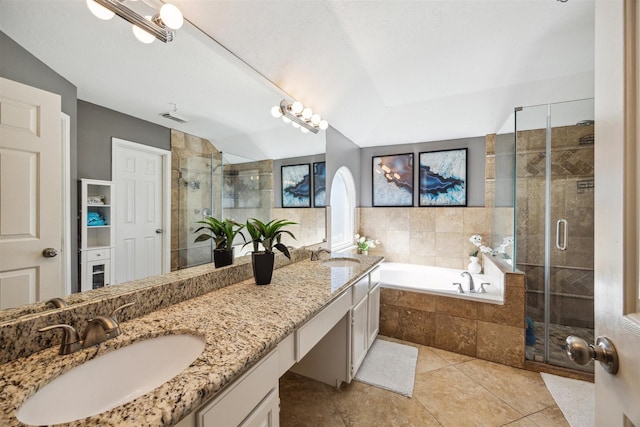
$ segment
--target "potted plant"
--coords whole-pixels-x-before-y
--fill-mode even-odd
[[[233,242],[236,236],[240,234],[246,243],[246,238],[241,231],[245,226],[230,219],[226,219],[222,221],[208,215],[204,220],[196,222],[204,224],[195,231],[195,234],[203,230],[207,230],[209,232],[200,234],[195,240],[196,243],[213,239],[215,243],[215,247],[213,251],[214,264],[216,268],[233,264],[234,254]]]
[[[295,236],[289,231],[284,229],[285,226],[296,224],[295,222],[284,220],[286,219],[275,219],[265,223],[255,218],[250,218],[246,224],[246,228],[252,240],[244,244],[253,243],[252,263],[254,278],[257,285],[261,285],[270,284],[274,266],[274,249],[281,251],[286,257],[290,259],[290,254],[287,246],[280,242],[283,234],[287,234],[295,239]],[[260,243],[264,250],[259,251]]]

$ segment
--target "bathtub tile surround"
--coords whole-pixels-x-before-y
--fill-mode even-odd
[[[67,356],[59,356],[54,347],[0,365],[0,426],[20,426],[15,416],[16,410],[26,398],[54,377],[95,356],[107,353],[135,341],[160,335],[190,333],[203,337],[207,341],[203,353],[183,372],[149,393],[107,412],[67,424],[71,426],[118,425],[149,425],[158,426],[173,425],[236,378],[273,349],[279,342],[312,317],[358,278],[368,273],[382,260],[378,257],[360,255],[361,263],[352,268],[336,271],[309,260],[309,252],[305,251],[306,258],[274,270],[273,282],[268,286],[256,286],[252,278],[155,311],[122,323],[122,336],[101,343],[98,347],[78,351]],[[160,285],[151,288],[162,298],[164,287]]]
[[[29,355],[59,344],[62,335],[55,331],[39,334],[38,329],[48,325],[64,323],[69,324],[80,330],[84,330],[88,320],[99,314],[107,314],[116,308],[128,302],[135,302],[135,305],[122,311],[119,316],[122,321],[126,321],[233,284],[248,279],[253,276],[250,257],[237,258],[234,265],[217,269],[211,264],[204,265],[148,278],[71,295],[65,299],[70,305],[66,308],[41,312],[8,319],[0,319],[0,364]],[[309,251],[305,249],[291,250],[291,261],[281,254],[276,254],[276,268],[310,258]]]
[[[432,295],[411,291],[383,288],[381,294],[380,333],[384,335],[461,354],[520,368],[524,367],[525,305],[525,278],[523,274],[509,272],[504,264],[493,262],[492,257],[484,255],[485,274],[503,275],[505,282],[505,296],[503,305]]]

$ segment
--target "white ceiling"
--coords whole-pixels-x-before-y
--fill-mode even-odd
[[[236,0],[226,1],[174,0],[191,23],[210,35],[210,39],[189,24],[179,31],[174,43],[145,45],[136,41],[124,20],[101,21],[90,15],[83,0],[0,0],[0,29],[78,87],[78,98],[211,140],[220,150],[250,158],[284,158],[324,152],[324,134],[305,135],[269,115],[269,109],[283,98],[300,100],[327,119],[330,124],[361,147],[462,138],[496,132],[516,106],[593,97],[594,0],[477,0],[473,1],[335,0]],[[157,115],[170,109],[169,103],[177,103],[178,113],[191,119],[181,126]],[[145,4],[134,5],[143,11]]]

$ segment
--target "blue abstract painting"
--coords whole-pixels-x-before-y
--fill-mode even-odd
[[[397,155],[381,156],[373,157],[372,190],[373,188],[372,201],[373,207],[394,206],[413,206],[413,153]]]
[[[326,166],[325,162],[318,162],[313,164],[313,169],[314,197],[314,207],[326,207]]]
[[[311,207],[311,189],[310,164],[300,164],[302,165],[281,166],[282,190],[282,208],[295,207]]]
[[[462,149],[438,151],[420,153],[419,164],[420,175],[419,180],[419,206],[466,206],[467,186],[467,148]]]

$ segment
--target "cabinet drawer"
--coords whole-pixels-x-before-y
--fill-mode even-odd
[[[352,300],[350,290],[347,290],[329,305],[304,325],[300,329],[296,331],[296,337],[297,351],[296,360],[299,361],[319,342],[350,309]]]
[[[96,261],[100,260],[109,259],[110,257],[110,250],[108,249],[102,249],[98,250],[93,250],[87,251],[87,261]]]
[[[361,279],[356,283],[352,286],[353,298],[353,305],[357,304],[367,295],[369,288],[369,275],[367,275]]]
[[[197,412],[197,427],[220,426],[238,426],[260,403],[272,390],[278,388],[278,356],[277,350],[272,352],[233,383],[223,393]]]

